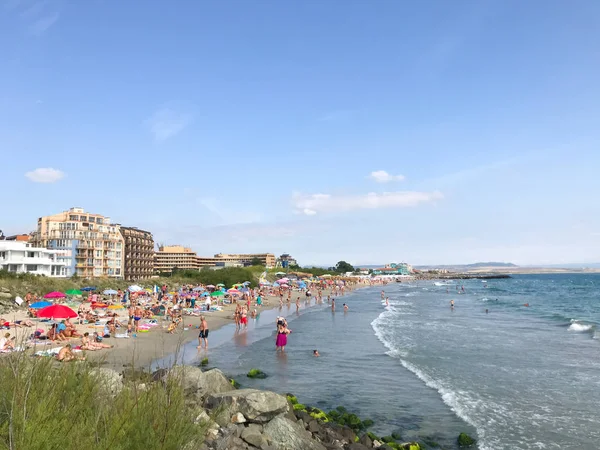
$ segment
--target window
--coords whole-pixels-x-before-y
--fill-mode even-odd
[[[76,215],[69,215],[69,220],[76,221],[74,220],[78,220],[78,216]]]
[[[4,252],[0,252],[0,258],[1,258],[5,259],[6,257],[6,252],[2,251]]]
[[[34,258],[35,256],[35,252],[27,252],[27,257],[30,258]],[[35,268],[34,270],[36,270]]]
[[[89,222],[92,223],[96,222],[96,219],[95,218],[90,216],[89,218]]]
[[[26,265],[26,271],[29,272],[34,272],[38,270],[38,266],[36,265]]]

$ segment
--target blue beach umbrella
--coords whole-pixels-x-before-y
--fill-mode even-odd
[[[114,295],[118,294],[118,291],[111,289],[107,289],[103,291],[104,296],[105,295]]]
[[[52,305],[52,303],[45,301],[40,301],[30,305],[30,308],[37,309],[39,309]]]
[[[88,287],[84,287],[79,290],[83,291],[93,291],[97,289],[96,287],[90,286],[86,286]]]

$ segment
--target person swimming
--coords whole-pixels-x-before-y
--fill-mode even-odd
[[[318,350],[316,349],[314,350],[313,351],[313,356],[315,357],[319,357],[320,355]]]

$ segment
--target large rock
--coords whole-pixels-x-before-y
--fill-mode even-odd
[[[355,442],[350,444],[345,448],[348,450],[369,450],[370,447],[368,447],[360,443]]]
[[[111,369],[107,368],[96,368],[91,370],[90,374],[98,380],[98,385],[104,392],[112,395],[116,395],[122,391],[123,387],[123,379],[122,375],[115,371]]]
[[[173,377],[180,380],[188,399],[198,402],[202,402],[208,395],[230,391],[232,387],[227,377],[218,369],[214,369],[204,372],[199,368],[188,366],[176,366],[169,370],[167,377]]]
[[[241,439],[253,446],[259,448],[260,448],[268,443],[262,434],[262,431],[260,425],[255,424],[251,424],[241,432]]]
[[[285,414],[288,410],[288,404],[287,400],[284,396],[271,392],[252,389],[241,389],[232,391],[212,394],[207,397],[205,402],[205,406],[216,413],[215,421],[223,426],[229,423],[232,416],[236,413],[242,413],[248,422],[264,423],[269,421],[280,414]]]
[[[265,434],[269,436],[277,447],[282,450],[326,450],[322,444],[312,438],[312,435],[308,432],[299,424],[293,422],[282,416],[278,416],[266,424],[263,429]]]
[[[12,294],[8,292],[0,292],[0,298],[9,299],[13,298],[12,297]]]

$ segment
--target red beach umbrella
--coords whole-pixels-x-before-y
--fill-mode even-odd
[[[44,298],[51,299],[65,298],[66,296],[64,293],[56,291],[54,291],[44,295]]]
[[[74,318],[78,317],[78,314],[70,308],[66,306],[62,305],[53,305],[42,308],[38,311],[37,316],[39,318]]]

